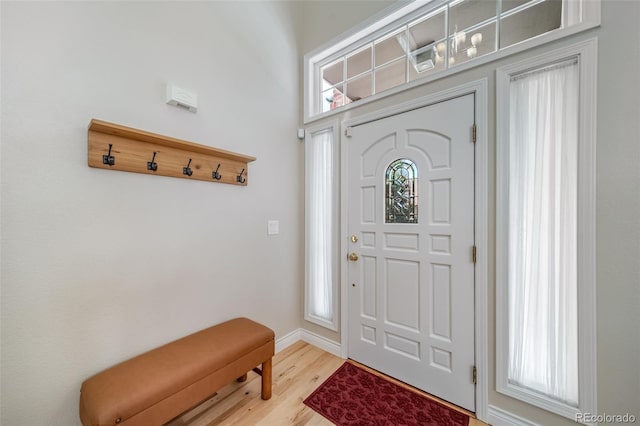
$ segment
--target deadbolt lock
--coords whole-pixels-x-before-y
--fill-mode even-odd
[[[356,243],[358,241],[358,237],[356,235],[352,235],[350,238],[350,239],[352,243]]]

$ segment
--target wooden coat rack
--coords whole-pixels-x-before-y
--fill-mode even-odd
[[[92,119],[88,131],[88,166],[97,168],[158,175],[246,186],[248,181],[248,164],[257,158],[194,143],[98,120]]]

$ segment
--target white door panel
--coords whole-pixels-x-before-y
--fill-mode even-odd
[[[471,255],[474,242],[474,146],[470,132],[474,122],[474,96],[468,95],[351,128],[351,137],[346,138],[348,169],[348,235],[357,236],[357,242],[350,242],[349,252],[358,254],[358,260],[349,262],[349,312],[348,345],[349,357],[474,412],[475,389],[471,379],[474,360],[474,266]],[[397,159],[408,159],[417,167],[416,220],[409,223],[387,223],[385,173],[389,165]]]

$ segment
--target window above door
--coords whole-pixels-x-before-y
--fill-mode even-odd
[[[362,28],[356,29],[339,40],[305,55],[305,122],[419,85],[599,25],[600,21],[600,0],[432,0],[427,2],[402,3],[403,7],[390,11]]]

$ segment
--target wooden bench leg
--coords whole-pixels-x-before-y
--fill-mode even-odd
[[[262,363],[262,383],[261,396],[263,400],[269,400],[272,395],[272,358],[270,358]]]
[[[237,381],[240,382],[245,382],[247,379],[247,373],[245,373],[245,374],[237,378]]]

